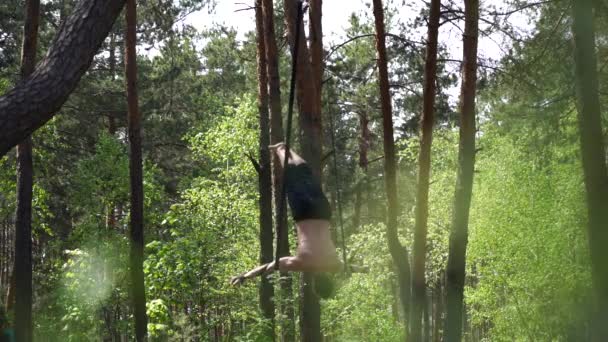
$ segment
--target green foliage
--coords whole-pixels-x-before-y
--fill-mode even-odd
[[[190,187],[182,192],[180,201],[171,206],[163,221],[162,239],[149,242],[146,247],[147,259],[145,263],[146,281],[150,302],[148,310],[154,313],[150,318],[150,326],[155,338],[168,337],[172,338],[201,337],[204,332],[216,326],[231,328],[234,322],[248,323],[249,340],[255,340],[255,332],[262,333],[260,316],[257,309],[255,288],[251,286],[235,289],[229,285],[229,278],[255,265],[259,249],[257,240],[258,218],[255,171],[243,153],[255,150],[257,138],[254,124],[256,109],[253,97],[244,97],[239,108],[225,108],[228,115],[205,133],[194,134],[187,139],[191,142],[194,159],[204,160],[209,176],[195,178]],[[186,317],[172,316],[164,312],[163,305],[171,307],[185,305],[184,310],[188,313]],[[211,312],[216,313],[211,320],[205,318]]]
[[[471,240],[468,253],[469,265],[469,275],[477,279],[467,291],[467,302],[471,308],[473,324],[492,323],[490,335],[496,341],[531,340],[564,340],[573,332],[582,328],[591,283],[587,239],[584,227],[586,219],[582,181],[582,171],[575,151],[569,146],[551,146],[553,153],[571,161],[565,164],[546,154],[530,154],[519,147],[519,143],[508,138],[487,134],[482,141],[484,148],[477,163],[478,176],[475,185],[471,223]]]
[[[350,237],[349,244],[350,263],[354,265],[369,267],[369,273],[355,273],[339,282],[340,287],[334,298],[323,302],[323,325],[326,334],[334,338],[338,341],[360,341],[364,340],[379,341],[403,341],[399,318],[399,307],[395,305],[396,277],[393,271],[385,236],[386,228],[382,225],[369,225],[364,227],[361,232]]]
[[[258,159],[258,113],[256,96],[255,36],[249,33],[243,42],[235,30],[218,26],[201,33],[179,22],[183,15],[210,2],[197,0],[153,1],[140,3],[140,53],[153,44],[152,54],[138,56],[140,101],[143,118],[147,309],[151,341],[196,340],[263,341],[266,323],[258,310],[256,280],[236,290],[227,284],[230,277],[258,264],[258,237],[257,176],[248,156]],[[567,2],[548,2],[530,9],[535,30],[521,35],[504,20],[483,32],[499,28],[519,38],[495,69],[480,69],[478,151],[471,212],[466,287],[467,338],[476,333],[484,341],[539,341],[584,340],[591,284],[585,224],[585,203],[573,98],[571,44]],[[35,175],[34,202],[35,327],[36,341],[132,340],[128,274],[129,175],[122,50],[123,21],[117,20],[112,34],[61,112],[33,135]],[[372,15],[370,11],[352,15],[342,41],[353,41],[327,50],[323,90],[324,149],[329,153],[329,138],[335,136],[337,167],[327,158],[323,186],[332,203],[338,191],[333,175],[338,172],[344,217],[349,264],[366,267],[368,273],[337,274],[335,297],[322,301],[323,334],[336,341],[401,341],[405,323],[400,307],[396,279],[386,244],[382,149]],[[386,4],[391,80],[399,162],[399,233],[402,244],[411,247],[415,205],[424,49],[416,39],[425,24],[426,9],[411,22],[401,22],[393,1]],[[428,289],[433,295],[445,288],[445,271],[457,165],[458,123],[447,91],[458,83],[453,70],[441,62],[438,69],[437,123],[433,142],[426,272]],[[0,94],[18,79],[18,56],[22,22],[21,3],[8,0],[0,8]],[[10,154],[0,159],[0,229],[11,232],[15,210],[15,156]],[[41,50],[46,49],[61,16],[68,12],[74,1],[49,1],[42,5]],[[285,46],[281,5],[275,9],[283,94],[287,94],[289,59]],[[596,10],[598,60],[606,60],[606,10]],[[365,168],[358,164],[362,143],[360,118],[369,120],[370,137]],[[600,86],[608,79],[608,68],[599,64]],[[297,298],[276,298],[276,304],[296,302]],[[440,61],[453,58],[440,46]],[[355,198],[361,199],[355,227]],[[608,105],[606,91],[601,92],[602,105]],[[329,132],[329,117],[334,121],[334,132]],[[492,62],[480,57],[480,67]],[[112,69],[111,50],[116,59]]]

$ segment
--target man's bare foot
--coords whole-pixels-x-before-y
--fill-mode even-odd
[[[286,144],[283,142],[278,142],[278,143],[271,145],[268,146],[269,150],[271,150],[271,151],[279,149],[281,147],[285,147]]]
[[[237,286],[241,285],[245,282],[246,278],[242,275],[237,275],[239,276],[232,277],[230,281],[230,284],[233,286]]]

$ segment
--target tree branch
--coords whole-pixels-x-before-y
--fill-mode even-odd
[[[0,156],[5,155],[9,150],[51,119],[61,107],[78,84],[80,79],[89,67],[94,57],[124,5],[124,0],[81,0],[76,5],[71,15],[62,23],[55,39],[47,54],[37,67],[34,73],[0,98]]]

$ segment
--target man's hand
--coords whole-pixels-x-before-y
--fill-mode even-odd
[[[246,278],[242,275],[237,275],[239,276],[232,277],[230,281],[230,284],[233,286],[239,286],[243,284],[245,282]]]

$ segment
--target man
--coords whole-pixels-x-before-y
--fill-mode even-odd
[[[311,169],[303,158],[290,150],[285,177],[286,193],[295,223],[298,239],[298,246],[295,256],[282,257],[279,261],[279,270],[285,272],[338,272],[342,267],[330,235],[330,225],[331,211],[329,203],[322,191],[320,184],[315,180]],[[273,272],[275,268],[275,261],[274,261],[255,268],[231,279],[231,285],[240,285],[247,279]],[[284,143],[268,146],[276,154],[281,163],[282,168],[285,159],[286,147]]]

